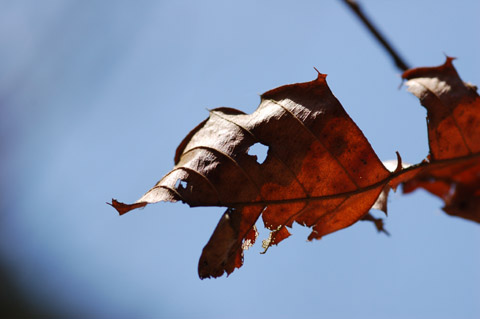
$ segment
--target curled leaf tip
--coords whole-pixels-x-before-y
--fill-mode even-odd
[[[445,54],[446,59],[445,64],[449,64],[452,65],[452,61],[457,59],[456,57],[452,57]]]
[[[397,161],[397,166],[394,172],[395,173],[397,173],[401,171],[403,167],[402,160],[402,159],[398,151],[396,151]]]
[[[317,79],[316,79],[317,81],[321,80],[324,81],[326,79],[327,75],[328,74],[324,74],[319,71],[315,66],[314,68],[317,73]]]
[[[388,236],[390,236],[390,234],[385,228],[383,219],[379,218],[375,218],[372,214],[369,213],[365,215],[361,220],[366,221],[373,222],[374,225],[377,230],[378,233],[383,233]]]
[[[115,208],[119,214],[120,215],[122,215],[134,209],[139,208],[146,206],[147,203],[146,202],[142,202],[131,204],[127,204],[120,202],[115,199],[112,199],[112,203],[108,203],[107,201],[107,204]]]

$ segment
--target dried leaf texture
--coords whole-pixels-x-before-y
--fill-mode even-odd
[[[174,168],[134,204],[123,204],[113,199],[112,204],[121,214],[148,204],[163,201],[181,201],[193,206],[224,206],[228,208],[223,215],[201,255],[198,268],[200,278],[215,277],[230,273],[243,264],[243,251],[255,243],[258,233],[254,225],[260,216],[271,234],[262,244],[265,250],[290,236],[289,230],[294,222],[313,228],[308,240],[316,239],[351,225],[359,220],[373,221],[378,230],[387,233],[381,221],[368,213],[372,207],[386,211],[388,191],[402,184],[405,193],[411,192],[421,187],[444,200],[444,209],[448,214],[480,222],[480,99],[474,86],[463,83],[452,64],[452,58],[448,58],[442,66],[411,69],[402,74],[410,91],[416,95],[427,110],[427,119],[430,153],[428,160],[416,165],[403,165],[398,152],[396,169],[389,172],[379,160],[361,131],[350,118],[328,87],[325,75],[319,73],[314,81],[283,86],[264,93],[259,106],[253,114],[245,114],[232,108],[219,108],[210,111],[210,116],[187,135],[176,151]],[[248,152],[256,143],[268,147],[267,158],[262,162]]]
[[[421,103],[427,110],[427,119],[429,144],[430,148],[429,165],[425,165],[418,175],[404,183],[404,192],[409,193],[420,187],[443,199],[445,203],[444,209],[448,214],[480,222],[480,99],[475,86],[462,82],[452,63],[453,58],[448,57],[443,65],[436,67],[410,69],[403,74],[403,78],[408,80],[406,84],[411,92],[419,98]]]
[[[116,202],[112,204],[122,213],[147,203],[182,200],[192,206],[229,206],[203,251],[199,264],[199,274],[201,278],[221,276],[225,272],[229,273],[242,265],[243,249],[254,242],[256,236],[255,223],[261,214],[266,227],[272,231],[269,239],[263,242],[265,248],[278,243],[290,235],[287,229],[294,222],[313,228],[308,240],[315,239],[351,225],[366,215],[387,184],[390,173],[383,165],[360,130],[350,118],[328,87],[324,75],[320,73],[315,81],[283,86],[267,92],[261,96],[261,103],[255,112],[248,115],[230,108],[211,109],[209,118],[191,131],[177,149],[174,168],[132,206]],[[264,163],[259,163],[256,157],[248,154],[249,148],[258,142],[268,147],[268,153]]]

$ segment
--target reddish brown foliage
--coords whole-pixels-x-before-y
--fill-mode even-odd
[[[448,58],[443,66],[428,68],[419,68],[406,71],[403,75],[407,82],[410,91],[418,97],[427,110],[429,144],[430,148],[429,165],[423,168],[419,174],[405,182],[403,189],[406,193],[411,192],[420,187],[443,199],[445,203],[444,210],[449,214],[480,222],[480,161],[478,156],[480,151],[480,99],[476,91],[476,87],[461,80],[452,64],[453,58]]]
[[[311,82],[283,86],[264,93],[258,110],[248,115],[234,109],[221,108],[210,111],[210,117],[190,132],[177,149],[174,168],[134,204],[128,205],[113,200],[112,205],[122,214],[136,208],[161,201],[182,201],[192,206],[224,206],[228,207],[203,251],[199,264],[199,274],[201,278],[221,276],[224,272],[228,274],[243,264],[243,251],[255,242],[257,235],[255,224],[261,214],[265,227],[271,230],[270,238],[263,242],[264,248],[277,244],[290,235],[288,228],[295,222],[313,228],[308,240],[318,239],[325,235],[349,226],[361,219],[374,221],[379,230],[383,230],[381,222],[367,214],[372,207],[386,210],[386,199],[389,189],[404,183],[404,192],[411,192],[420,186],[445,200],[447,213],[479,221],[480,187],[480,99],[472,87],[461,82],[449,58],[441,67],[410,69],[403,76],[411,90],[427,109],[430,149],[430,160],[402,170],[401,159],[395,172],[389,172],[378,158],[365,137],[328,88],[324,75],[319,73],[317,79]],[[268,146],[268,157],[260,164],[256,157],[248,154],[249,148],[257,142]]]

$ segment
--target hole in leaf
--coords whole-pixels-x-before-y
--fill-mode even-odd
[[[264,162],[267,156],[268,151],[269,147],[261,143],[256,143],[249,147],[248,154],[252,156],[255,156],[258,163],[261,164]]]
[[[187,182],[181,179],[177,179],[176,183],[175,184],[175,189],[177,189],[181,188],[186,189],[187,185]]]

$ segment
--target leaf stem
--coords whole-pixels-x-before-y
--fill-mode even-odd
[[[383,47],[388,53],[394,61],[396,67],[402,71],[404,71],[410,68],[406,62],[400,56],[386,39],[374,25],[362,10],[357,1],[353,0],[342,0],[354,13],[363,23],[372,34],[380,43]]]

